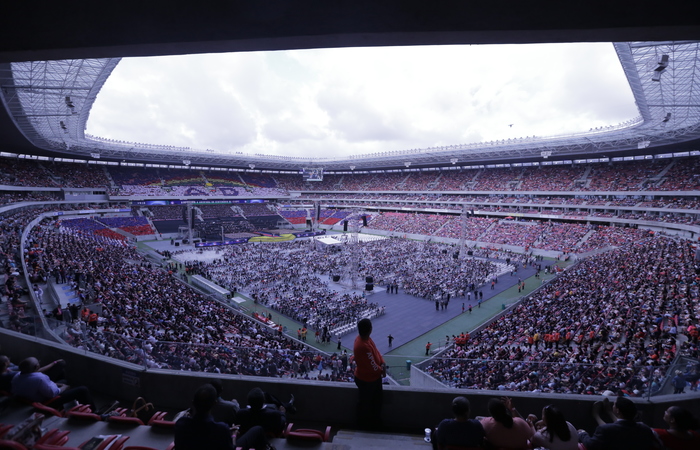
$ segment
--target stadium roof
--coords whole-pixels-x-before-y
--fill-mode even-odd
[[[640,116],[628,123],[575,135],[524,139],[391,152],[314,161],[270,155],[226,154],[214,151],[109,141],[85,136],[84,129],[94,99],[120,58],[95,58],[13,63],[11,58],[112,56],[365,45],[459,43],[541,42],[604,40],[630,36],[648,38],[697,36],[699,28],[692,20],[694,9],[683,4],[671,14],[664,7],[651,16],[638,5],[617,15],[609,8],[605,13],[589,5],[574,14],[555,5],[538,11],[524,11],[520,2],[512,1],[508,7],[491,10],[490,5],[464,6],[462,2],[429,7],[423,2],[386,2],[383,7],[368,1],[366,10],[329,6],[327,2],[302,2],[304,8],[292,9],[284,2],[258,8],[245,2],[230,2],[237,8],[223,10],[218,17],[187,16],[187,11],[167,12],[170,22],[157,18],[151,4],[137,16],[121,9],[110,20],[119,23],[119,17],[132,24],[128,36],[104,22],[103,12],[92,11],[91,21],[74,27],[64,36],[46,34],[57,22],[39,20],[38,34],[0,41],[0,85],[7,115],[0,116],[0,131],[6,144],[16,144],[16,152],[71,158],[129,161],[198,166],[225,166],[277,170],[297,170],[302,167],[317,166],[330,170],[400,169],[406,167],[426,167],[565,158],[607,156],[695,149],[682,144],[700,140],[698,77],[698,42],[683,41],[615,43],[615,47],[639,108]],[[133,28],[151,14],[151,29]],[[170,30],[180,21],[188,22],[187,29]],[[72,17],[51,4],[52,13]],[[230,18],[227,29],[221,19]],[[72,18],[91,13],[89,9]],[[83,37],[75,41],[73,32]],[[10,26],[10,32],[23,32]]]

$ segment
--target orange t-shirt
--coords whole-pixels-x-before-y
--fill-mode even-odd
[[[383,367],[384,361],[382,356],[371,338],[363,339],[359,335],[355,338],[353,351],[356,364],[356,367],[354,376],[360,380],[367,382],[375,381],[383,376]]]

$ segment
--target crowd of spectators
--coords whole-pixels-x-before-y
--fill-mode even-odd
[[[623,162],[611,164],[596,164],[591,166],[592,169],[589,175],[590,181],[582,190],[599,191],[640,191],[654,188],[654,186],[644,182],[658,174],[670,163],[668,161],[658,160],[652,161],[637,161]]]
[[[642,161],[630,161],[569,166],[511,167],[448,171],[404,173],[326,175],[321,182],[304,182],[300,175],[283,174],[227,173],[219,171],[196,171],[180,169],[145,168],[33,161],[35,160],[2,158],[0,162],[0,182],[8,185],[53,187],[58,185],[76,187],[102,187],[115,185],[119,195],[166,195],[170,187],[195,187],[203,190],[192,195],[235,195],[222,192],[219,188],[239,188],[234,191],[237,195],[285,195],[290,190],[306,191],[311,190],[381,191],[409,190],[422,191],[452,191],[461,190],[484,191],[620,191],[672,191],[697,190],[700,166],[696,158]]]
[[[628,227],[597,226],[594,233],[589,236],[576,250],[580,253],[586,253],[590,251],[612,247],[619,247],[642,240],[651,233],[647,230]]]
[[[12,186],[37,187],[58,187],[58,184],[53,180],[48,172],[42,164],[38,162],[25,159],[7,158],[0,158],[0,184]]]
[[[151,205],[153,206],[148,206],[148,210],[152,215],[152,220],[182,220],[184,215],[183,212],[184,205],[163,205],[155,206]]]
[[[517,190],[528,191],[567,191],[576,190],[577,186],[576,181],[581,180],[585,172],[585,166],[541,166],[537,168],[525,168],[521,177],[521,182]]]
[[[545,250],[549,250],[560,251],[568,253],[572,252],[578,244],[590,230],[590,227],[580,224],[547,223],[544,228],[534,247]]]
[[[698,190],[700,185],[700,178],[698,175],[700,172],[700,161],[695,158],[683,158],[685,159],[676,160],[664,176],[662,181],[658,185],[654,186],[653,190],[670,191],[677,191]]]
[[[243,213],[245,217],[273,216],[278,215],[277,210],[271,207],[274,206],[270,203],[242,203],[237,205]]]
[[[593,404],[592,415],[598,426],[591,434],[567,421],[562,411],[555,402],[544,407],[540,418],[534,413],[525,414],[520,412],[510,397],[492,398],[487,405],[488,415],[470,419],[470,402],[466,396],[456,396],[452,402],[452,411],[455,417],[442,420],[435,429],[426,429],[434,450],[443,450],[453,448],[473,449],[480,448],[552,450],[607,449],[662,450],[693,450],[700,447],[700,423],[690,410],[674,405],[667,408],[663,417],[666,428],[652,428],[639,420],[639,412],[635,402],[623,395],[615,396],[610,395]]]
[[[294,242],[260,246],[248,244],[227,248],[223,257],[211,263],[196,264],[196,272],[235,292],[243,290],[259,302],[315,329],[328,328],[332,334],[363,317],[373,317],[383,312],[377,304],[369,303],[359,295],[341,293],[328,287],[327,278],[342,274],[349,263],[347,252],[329,252],[325,249],[309,249],[307,244]],[[360,277],[372,276],[378,285],[392,284],[402,287],[404,292],[432,301],[436,298],[444,299],[446,295],[463,296],[470,289],[482,286],[487,279],[497,274],[496,266],[484,260],[472,259],[456,264],[454,259],[455,247],[437,243],[421,243],[399,239],[384,239],[359,244],[361,253]],[[405,258],[406,254],[416,255],[410,259]]]
[[[206,182],[214,186],[236,186],[234,185],[244,186],[244,183],[239,176],[238,173],[228,173],[220,171],[212,171],[205,174]]]
[[[700,314],[700,295],[697,279],[700,268],[695,261],[694,250],[688,242],[658,237],[586,259],[523,301],[514,309],[481,330],[471,334],[466,344],[452,346],[438,358],[427,363],[424,370],[446,384],[461,388],[599,394],[608,391],[634,396],[659,389],[669,366],[678,352],[698,357],[698,338],[688,338],[686,330],[696,325]]]
[[[137,185],[122,185],[110,191],[110,194],[114,196],[137,196],[160,197],[169,195],[169,193],[164,190],[162,186],[158,185],[143,185],[139,184]]]
[[[85,188],[89,187],[96,188],[108,188],[111,184],[105,170],[104,166],[81,164],[82,165],[59,162],[52,162],[47,168],[54,178],[59,179],[61,187]]]
[[[116,186],[151,186],[162,185],[162,180],[157,169],[129,167],[117,167],[111,166],[107,170]]]
[[[496,191],[515,190],[522,174],[522,168],[504,168],[502,169],[482,170],[475,179],[476,183],[472,190],[481,191]]]
[[[0,193],[0,205],[6,205],[23,202],[36,202],[57,201],[62,200],[62,195],[58,192],[51,192],[49,191],[45,192],[37,191],[39,192],[16,191],[8,191]]]
[[[658,381],[680,345],[671,342],[665,330],[675,321],[681,331],[696,317],[698,304],[692,253],[688,245],[663,238],[651,238],[643,243],[587,260],[559,284],[547,287],[527,304],[518,308],[506,323],[505,318],[474,336],[460,358],[484,358],[486,346],[502,345],[493,359],[548,362],[547,374],[530,363],[497,363],[499,368],[487,371],[491,375],[472,384],[488,385],[504,374],[522,381],[508,383],[505,389],[579,390],[583,384],[585,391],[613,390],[610,379],[621,380],[627,392],[642,391],[647,380]],[[58,225],[42,224],[30,236],[32,251],[30,268],[45,273],[54,273],[58,267],[77,273],[90,274],[92,286],[104,311],[99,328],[69,332],[73,345],[156,367],[258,374],[274,372],[255,351],[220,363],[211,355],[245,346],[261,336],[265,344],[256,347],[279,350],[276,367],[291,367],[293,342],[276,343],[277,333],[251,321],[258,335],[245,334],[247,322],[234,330],[218,324],[232,324],[249,319],[236,315],[220,305],[203,299],[162,271],[149,267],[135,252],[121,242],[76,232],[100,229],[88,220],[70,220]],[[235,251],[248,252],[227,257],[239,267],[252,267],[256,269],[232,284],[252,290],[258,300],[285,314],[321,328],[355,320],[364,314],[372,314],[372,306],[362,311],[363,298],[322,291],[328,287],[315,278],[315,274],[331,275],[346,264],[341,254],[330,258],[320,258],[298,244],[284,244],[276,251],[269,247],[235,247]],[[493,266],[475,259],[475,265],[453,272],[453,246],[392,239],[362,245],[362,274],[375,276],[380,283],[397,283],[408,293],[429,299],[463,293],[470,284],[478,285],[493,275]],[[555,343],[528,345],[528,336],[552,334],[556,329],[567,346],[554,347]],[[320,313],[310,298],[325,299],[319,303],[344,305],[343,313],[356,312],[354,317],[327,311]],[[526,317],[528,309],[552,309],[542,318]],[[18,244],[11,231],[3,238],[11,253]],[[681,346],[688,354],[697,356],[697,345],[688,340]],[[21,231],[22,222],[2,222],[13,232]],[[641,362],[653,365],[653,369],[637,370],[630,366]],[[641,327],[646,330],[641,339],[630,335],[630,331]],[[645,299],[640,309],[629,305],[633,297]],[[593,319],[605,317],[604,325],[598,327]],[[594,308],[588,313],[564,308]],[[644,256],[651,266],[634,263]],[[600,364],[579,369],[577,363]],[[485,370],[469,371],[474,379]],[[407,260],[405,254],[422,256]],[[246,279],[245,276],[263,276],[259,279]],[[264,264],[275,266],[261,271]],[[157,295],[150,286],[159,286]],[[437,367],[440,377],[445,367]],[[626,326],[630,321],[641,326]],[[199,307],[196,314],[190,304]]]
[[[467,224],[466,228],[465,239],[475,241],[491,226],[498,220],[498,219],[482,217],[468,217],[466,222]],[[460,216],[459,218],[454,218],[449,221],[440,229],[439,234],[442,237],[457,239],[461,239],[462,225],[462,220]]]
[[[441,174],[437,171],[432,171],[430,172],[413,172],[398,186],[399,190],[406,190],[410,191],[417,190],[431,190],[436,187]]]
[[[453,219],[451,216],[434,214],[400,213],[385,212],[372,219],[368,225],[370,228],[398,233],[405,233],[427,235],[433,235],[439,230],[449,221]]]
[[[240,210],[232,208],[232,204],[216,204],[212,205],[196,205],[202,212],[202,217],[205,219],[225,218],[230,217],[241,217],[241,213]]]
[[[525,221],[519,222],[507,220],[501,220],[494,227],[490,229],[487,236],[483,236],[481,239],[491,243],[519,246],[528,249],[534,245],[534,244],[544,232],[545,228],[545,224],[537,221]]]
[[[120,241],[83,234],[53,223],[43,223],[33,229],[30,235],[33,251],[29,263],[47,273],[58,271],[68,274],[83,274],[81,284],[95,291],[95,299],[102,311],[95,326],[85,326],[77,319],[63,333],[63,337],[72,345],[78,348],[147,366],[184,370],[269,376],[315,376],[306,363],[314,361],[314,355],[303,344],[283,336],[277,329],[237,313],[226,307],[197,293],[179,281],[175,275],[151,266],[133,249]],[[327,378],[346,380],[345,372]],[[331,357],[326,357],[326,364],[331,365]]]
[[[320,330],[325,328],[331,332],[335,329],[355,322],[362,317],[373,317],[379,314],[379,305],[369,302],[360,295],[342,293],[330,288],[326,282],[320,279],[317,275],[330,273],[333,267],[315,252],[309,251],[308,244],[300,242],[270,244],[263,246],[248,244],[230,247],[226,249],[222,258],[198,267],[198,272],[230,290],[237,291],[243,290],[253,297],[256,301],[308,326]]]
[[[557,223],[553,222],[502,220],[478,217],[468,217],[465,240],[523,247],[527,251],[532,248],[570,253],[571,252],[585,253],[594,250],[611,247],[617,247],[642,239],[648,235],[649,231],[633,227],[611,226],[591,226],[574,223]],[[387,231],[397,234],[405,234],[412,233],[456,239],[461,238],[462,220],[460,216],[444,216],[427,214],[387,212],[379,215],[367,224],[369,228]],[[643,218],[641,213],[634,218]]]

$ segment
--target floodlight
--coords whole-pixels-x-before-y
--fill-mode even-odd
[[[187,166],[189,166],[191,163],[191,161],[186,159],[184,161],[183,159],[183,164]]]
[[[661,59],[659,62],[652,75],[652,81],[660,82],[661,74],[665,71],[668,66],[669,62],[669,55],[662,55]]]
[[[456,158],[451,158],[450,161],[453,165],[457,163],[455,162],[458,162],[458,159]]]
[[[658,66],[655,69],[655,71],[662,72],[668,67],[669,59],[669,55],[662,55],[662,59],[658,62]]]
[[[94,159],[100,159],[100,153],[90,153],[91,157]]]
[[[408,167],[406,168],[410,167],[410,166],[412,163],[408,161],[406,162],[404,162],[405,167]]]

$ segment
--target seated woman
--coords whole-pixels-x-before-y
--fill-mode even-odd
[[[667,450],[696,450],[700,448],[700,433],[692,430],[700,429],[700,422],[687,410],[677,406],[671,406],[666,410],[663,418],[670,428],[666,429],[653,429]]]
[[[541,447],[550,450],[578,450],[578,434],[576,429],[571,423],[567,422],[559,409],[551,405],[549,405],[543,408],[542,417],[544,428],[536,432],[532,439],[532,446],[536,448]]]
[[[484,429],[487,442],[490,448],[508,450],[526,450],[531,448],[529,442],[535,431],[533,427],[520,417],[513,417],[513,414],[519,415],[513,406],[511,400],[505,396],[501,400],[497,399],[490,400],[488,404],[488,411],[491,416],[480,420]]]

